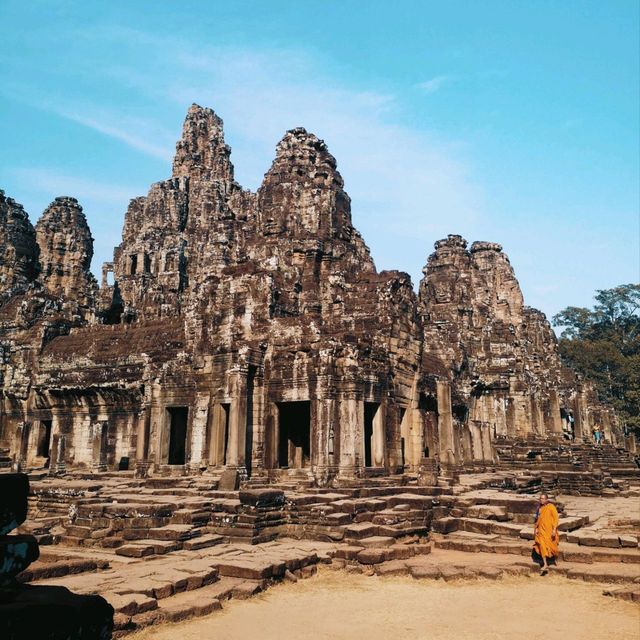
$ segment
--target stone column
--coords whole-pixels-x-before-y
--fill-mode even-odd
[[[207,436],[206,430],[209,410],[210,396],[207,392],[206,394],[197,394],[195,399],[194,408],[194,412],[191,424],[191,438],[190,457],[189,464],[195,469],[206,464],[206,460],[202,459],[205,447],[205,440]]]
[[[342,397],[339,401],[339,448],[340,452],[339,461],[339,472],[341,476],[350,478],[355,477],[357,466],[363,466],[364,460],[364,410],[363,401],[353,397]]]
[[[491,425],[487,423],[482,423],[480,431],[481,431],[481,435],[482,457],[484,462],[494,462],[494,453],[492,445]]]
[[[438,414],[439,448],[440,460],[441,464],[446,464],[453,465],[457,463],[455,452],[455,439],[451,403],[451,392],[449,383],[446,381],[437,381],[436,385]]]
[[[146,459],[148,448],[148,426],[150,422],[150,409],[148,406],[144,411],[140,413],[138,417],[136,445],[136,463],[144,461]]]
[[[549,395],[550,403],[550,419],[549,426],[552,435],[560,437],[562,434],[562,421],[558,394],[556,390],[551,390]]]
[[[209,433],[208,454],[208,464],[214,466],[219,466],[224,464],[224,444],[226,421],[226,413],[223,407],[220,403],[214,403],[209,412],[210,429]]]
[[[585,399],[583,391],[579,391],[574,400],[574,419],[575,437],[576,441],[590,438],[590,429],[587,412]]]
[[[481,427],[482,423],[478,421],[469,421],[468,429],[469,429],[471,437],[472,455],[474,461],[483,461],[483,453],[482,440]]]
[[[66,470],[65,459],[65,436],[57,432],[53,437],[53,443],[51,449],[51,460],[49,474],[52,475],[57,475],[64,474]]]
[[[509,396],[504,399],[505,405],[505,415],[507,431],[508,438],[513,438],[517,437],[516,415],[515,406],[515,398]]]
[[[384,467],[385,459],[385,420],[386,404],[380,404],[373,418],[372,431],[371,454],[373,467]]]
[[[227,451],[227,467],[236,468],[245,467],[245,449],[247,410],[246,385],[246,379],[242,372],[235,372],[231,383],[232,393],[232,397],[230,409],[228,442]]]
[[[635,454],[637,451],[637,445],[635,435],[632,433],[625,437],[625,447],[629,453]]]
[[[316,468],[321,476],[333,463],[332,459],[335,448],[334,399],[322,399],[315,400],[315,410],[312,409],[311,414],[312,419],[311,428],[311,442],[312,466]]]

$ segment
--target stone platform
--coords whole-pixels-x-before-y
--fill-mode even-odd
[[[530,558],[533,516],[538,496],[504,488],[508,473],[462,474],[457,482],[424,487],[406,478],[401,486],[390,481],[369,486],[316,489],[266,488],[222,491],[206,476],[140,479],[103,473],[90,477],[46,478],[33,482],[25,533],[32,532],[43,544],[41,557],[19,576],[20,581],[39,586],[65,587],[79,594],[101,594],[115,609],[115,638],[148,625],[213,613],[229,598],[247,598],[283,580],[294,582],[314,575],[318,565],[376,575],[410,575],[418,579],[495,579],[505,575],[530,575],[538,570]],[[599,582],[607,594],[637,601],[640,597],[640,522],[638,518],[639,490],[627,484],[612,497],[554,496],[561,515],[561,558],[554,571],[568,578]]]

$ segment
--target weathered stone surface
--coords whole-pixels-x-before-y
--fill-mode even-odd
[[[61,197],[52,202],[37,223],[35,229],[40,252],[40,278],[46,290],[50,295],[67,299],[75,302],[82,307],[90,307],[95,305],[95,298],[97,291],[97,284],[89,269],[93,253],[93,240],[82,208],[75,198]]]
[[[34,280],[38,271],[38,247],[35,236],[35,232],[23,207],[12,199],[6,197],[4,191],[0,190],[0,294],[4,297],[8,297]]]
[[[277,145],[275,158],[256,194],[237,185],[221,119],[211,110],[193,104],[187,113],[169,179],[151,185],[147,195],[131,200],[112,262],[105,264],[99,289],[89,270],[93,241],[80,204],[71,197],[56,198],[33,229],[20,205],[0,194],[0,412],[0,458],[60,475],[69,468],[133,470],[139,478],[213,471],[221,489],[231,489],[223,470],[235,473],[233,490],[240,480],[326,485],[405,471],[418,472],[419,486],[435,485],[442,470],[453,475],[459,465],[578,465],[577,473],[621,462],[620,474],[633,473],[632,460],[612,447],[622,438],[614,415],[596,400],[590,387],[561,365],[554,334],[542,313],[526,307],[508,258],[496,242],[467,242],[455,234],[435,243],[417,296],[407,273],[378,270],[351,217],[351,204],[336,162],[323,141],[301,127],[288,131]],[[260,540],[277,534],[278,514],[249,522],[245,514],[236,523],[217,521],[218,533]],[[602,424],[609,449],[599,453],[550,446],[571,434],[580,448],[594,420]],[[336,512],[358,512],[360,521],[384,509],[348,500]],[[552,482],[566,490],[583,491],[585,481],[560,471]],[[430,509],[429,496],[413,496],[405,502],[415,509]],[[604,491],[605,476],[592,474],[591,489]]]

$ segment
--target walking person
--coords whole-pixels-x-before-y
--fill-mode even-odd
[[[548,575],[549,564],[556,564],[559,552],[559,534],[558,530],[559,518],[558,512],[555,506],[550,502],[547,494],[541,494],[539,501],[539,505],[535,515],[534,534],[534,544],[532,554],[533,559],[541,565],[540,576]]]

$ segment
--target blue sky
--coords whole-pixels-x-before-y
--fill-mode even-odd
[[[0,52],[0,187],[26,207],[34,224],[48,203],[58,195],[75,195],[83,205],[96,241],[92,268],[96,274],[119,240],[128,198],[146,194],[150,183],[169,177],[172,154],[187,108],[193,101],[213,108],[223,119],[239,183],[255,191],[273,159],[275,146],[286,130],[301,125],[324,139],[335,156],[352,200],[353,219],[372,251],[378,269],[398,268],[410,273],[416,286],[434,241],[450,233],[502,243],[520,280],[526,302],[551,315],[568,305],[591,306],[594,290],[640,280],[639,7],[637,0],[459,2],[326,0],[322,3],[293,1],[177,2],[55,2],[2,0]]]

